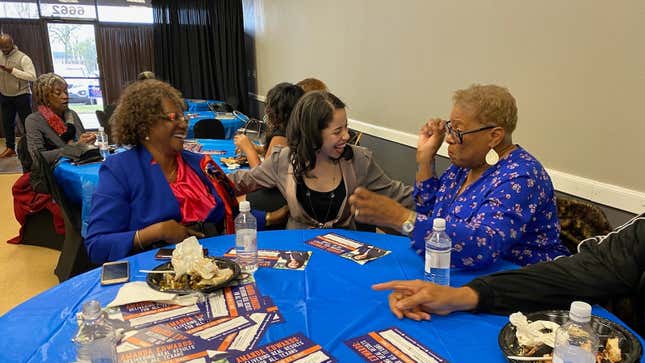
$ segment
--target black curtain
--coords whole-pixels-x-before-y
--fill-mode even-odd
[[[225,101],[243,112],[247,112],[247,64],[244,44],[242,0],[152,0],[154,22],[155,70],[158,77],[166,80],[181,91],[186,98],[213,99]]]
[[[103,81],[103,95],[105,104],[116,103],[123,88],[135,80],[139,73],[145,71],[153,71],[154,60],[153,33],[151,25],[105,24],[98,24],[97,29],[97,55],[99,62],[99,66]]]

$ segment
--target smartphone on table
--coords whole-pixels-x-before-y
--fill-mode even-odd
[[[155,255],[155,259],[171,259],[174,248],[160,248]],[[203,254],[204,256],[208,256],[208,249],[204,248],[203,250]]]
[[[128,282],[130,277],[129,268],[129,261],[116,261],[114,262],[107,262],[102,265],[101,280],[101,285],[108,285],[121,283]]]

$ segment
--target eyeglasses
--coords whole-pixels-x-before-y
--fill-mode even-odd
[[[188,122],[188,118],[181,113],[177,113],[173,112],[172,113],[168,113],[164,118],[172,122]]]
[[[467,134],[477,133],[478,132],[490,129],[497,127],[498,126],[486,126],[476,129],[468,131],[461,131],[457,130],[452,127],[452,121],[448,119],[445,126],[448,133],[455,138],[458,142],[458,144],[463,144],[463,136]]]

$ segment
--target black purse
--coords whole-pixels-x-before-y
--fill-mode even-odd
[[[85,144],[69,144],[64,146],[61,155],[70,159],[73,164],[80,165],[103,160],[103,158],[100,153],[100,151],[97,147]]]

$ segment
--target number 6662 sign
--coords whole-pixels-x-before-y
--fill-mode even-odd
[[[96,18],[96,8],[92,5],[61,4],[47,4],[41,3],[40,6],[41,14],[43,17],[66,18],[71,18],[92,19]]]

